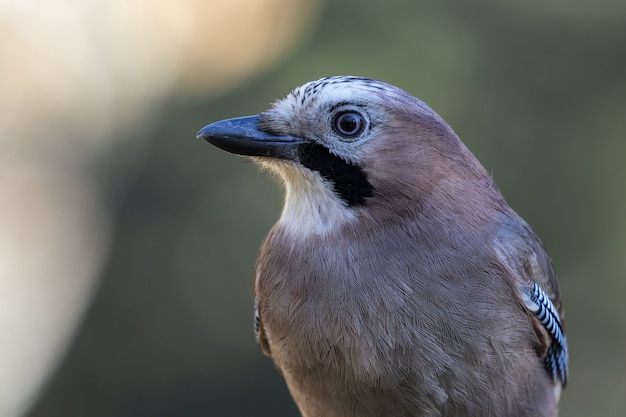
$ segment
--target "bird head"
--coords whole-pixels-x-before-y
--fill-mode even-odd
[[[278,174],[286,186],[286,200],[280,223],[300,234],[324,234],[342,224],[353,222],[373,209],[377,210],[378,218],[421,210],[434,192],[446,193],[445,201],[451,205],[450,198],[461,199],[476,188],[492,187],[491,180],[482,167],[443,120],[423,102],[398,88],[376,80],[350,76],[334,76],[307,83],[295,89],[284,98],[276,101],[270,109],[258,115],[224,120],[206,126],[198,133],[199,137],[226,151],[251,157],[262,166]]]

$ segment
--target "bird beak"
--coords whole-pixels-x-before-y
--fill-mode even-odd
[[[291,136],[274,135],[260,130],[258,125],[259,115],[228,119],[216,122],[206,126],[199,131],[197,136],[224,150],[235,154],[247,156],[261,156],[293,160],[297,158],[299,145],[306,143],[303,139]]]

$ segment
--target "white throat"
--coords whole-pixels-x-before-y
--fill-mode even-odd
[[[332,183],[322,178],[318,173],[289,162],[280,162],[264,160],[259,160],[262,166],[278,173],[285,184],[286,191],[284,207],[278,223],[284,227],[288,233],[301,237],[311,235],[322,235],[338,230],[341,225],[356,220],[357,216],[334,191]]]

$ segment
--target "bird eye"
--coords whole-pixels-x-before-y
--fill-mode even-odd
[[[356,136],[362,132],[365,126],[365,122],[364,118],[360,113],[353,111],[345,111],[337,114],[334,119],[333,123],[333,127],[334,131],[344,137],[351,138]]]

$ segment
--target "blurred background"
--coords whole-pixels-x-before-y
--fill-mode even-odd
[[[509,202],[539,233],[552,255],[560,277],[571,357],[570,382],[562,397],[561,416],[623,416],[626,410],[626,310],[623,302],[626,283],[626,3],[607,0],[503,2],[492,0],[434,2],[343,0],[184,0],[151,2],[147,0],[0,0],[0,417],[298,416],[281,378],[257,348],[252,331],[252,277],[256,250],[281,211],[281,188],[247,161],[194,138],[203,125],[224,118],[257,113],[299,84],[331,74],[370,76],[394,84],[423,99],[445,118],[494,177]]]

